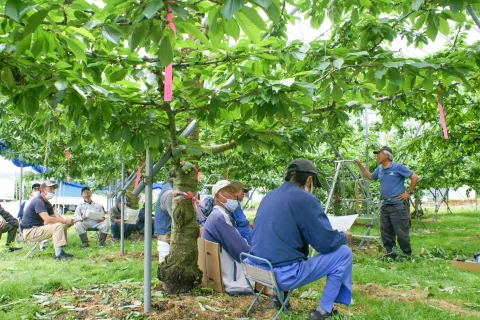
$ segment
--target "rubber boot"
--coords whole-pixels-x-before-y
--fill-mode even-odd
[[[99,240],[98,245],[101,246],[106,246],[106,241],[105,243],[108,234],[106,233],[101,233],[99,237]]]
[[[81,240],[82,244],[81,243],[81,248],[84,248],[89,247],[88,238],[87,233],[83,233],[85,234],[80,234],[79,236]]]

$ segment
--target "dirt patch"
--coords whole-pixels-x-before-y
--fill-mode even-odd
[[[467,315],[471,317],[475,317],[480,318],[480,312],[471,311],[465,310],[462,306],[445,300],[428,298],[428,292],[418,289],[408,288],[401,288],[383,287],[376,284],[370,283],[363,285],[353,285],[353,290],[361,293],[373,298],[380,298],[384,299],[386,298],[398,301],[414,302],[419,301],[424,304],[431,306],[453,313],[457,313]]]

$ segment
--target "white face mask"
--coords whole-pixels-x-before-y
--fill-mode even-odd
[[[40,192],[38,191],[36,191],[32,193],[33,198],[34,197],[38,197],[40,194]]]
[[[314,189],[313,184],[313,176],[310,183],[310,187],[309,191],[306,186],[306,184],[303,188],[305,191],[311,194],[313,194]]]
[[[47,192],[45,196],[46,199],[48,200],[52,199],[55,195],[55,193],[49,192]]]

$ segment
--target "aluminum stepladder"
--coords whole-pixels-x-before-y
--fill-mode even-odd
[[[379,241],[380,236],[370,236],[370,231],[380,216],[381,203],[379,202],[375,208],[370,209],[370,205],[374,205],[371,195],[365,183],[365,178],[360,174],[360,179],[358,179],[349,166],[355,165],[360,172],[360,169],[356,163],[352,160],[335,160],[335,173],[330,188],[325,209],[325,213],[328,214],[335,190],[335,187],[338,183],[343,197],[345,194],[345,183],[355,183],[355,199],[346,199],[342,197],[340,201],[349,203],[354,202],[356,206],[356,212],[360,216],[356,220],[365,220],[367,228],[363,235],[352,235],[352,237],[363,238],[357,248],[361,249],[366,239],[368,245],[371,238]],[[345,181],[343,178],[340,182],[338,180],[341,175],[344,179],[343,168],[346,168],[350,173],[354,180]],[[360,215],[359,209],[359,202],[364,202],[367,209],[367,215]],[[359,189],[362,193],[362,199],[359,199]]]

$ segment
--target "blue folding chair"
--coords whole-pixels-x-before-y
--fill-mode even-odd
[[[285,298],[284,294],[277,284],[273,268],[271,264],[268,260],[246,253],[241,253],[240,256],[241,264],[248,284],[254,296],[254,300],[248,308],[246,312],[246,317],[255,303],[258,302],[263,312],[265,312],[265,310],[259,299],[265,287],[271,288],[281,304],[280,308],[273,319],[276,320],[283,310],[290,316],[290,313],[286,305],[293,290],[291,290]],[[265,265],[268,266],[263,268],[249,264],[244,262],[244,258],[248,258],[252,263]],[[262,287],[257,294],[254,289],[254,283],[252,286],[252,282],[261,284]]]

